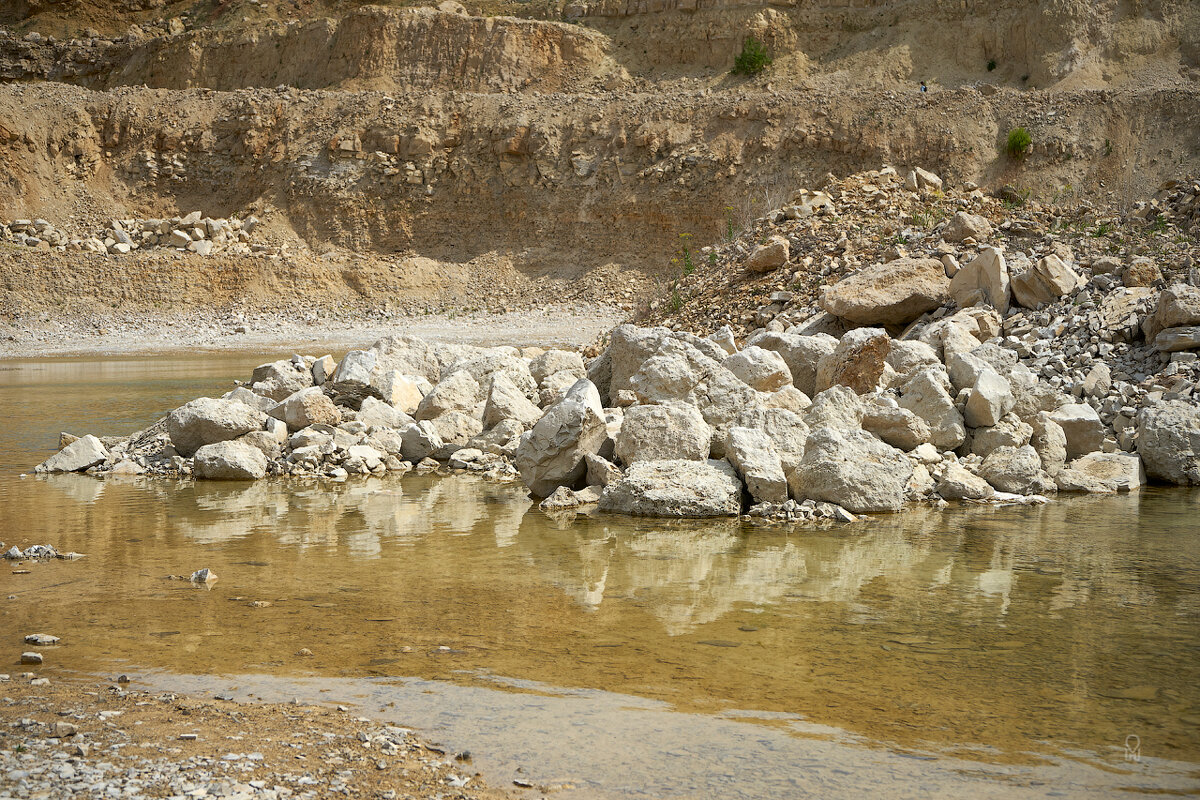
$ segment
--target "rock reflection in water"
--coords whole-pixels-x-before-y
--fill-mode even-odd
[[[150,667],[185,672],[266,672],[285,675],[408,676],[472,684],[482,674],[639,695],[688,711],[753,710],[794,714],[876,740],[923,746],[987,745],[1003,758],[1082,745],[1094,749],[1120,742],[1132,727],[1164,757],[1200,760],[1200,663],[1193,657],[1200,634],[1200,559],[1192,522],[1200,493],[1147,491],[1136,495],[1068,498],[1040,508],[968,508],[955,512],[913,511],[830,529],[752,527],[738,521],[677,523],[588,515],[552,519],[534,507],[521,488],[468,476],[381,478],[335,483],[261,482],[240,485],[56,476],[36,479],[0,478],[0,507],[9,544],[47,543],[89,554],[87,564],[47,564],[20,579],[17,602],[0,607],[0,634],[14,636],[28,628],[69,635],[69,666],[100,670]],[[209,593],[161,578],[208,566],[222,577]]]

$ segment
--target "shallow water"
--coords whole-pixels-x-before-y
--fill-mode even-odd
[[[88,554],[87,559],[0,569],[0,636],[16,661],[25,632],[63,636],[63,646],[45,649],[45,672],[130,673],[157,687],[357,703],[365,712],[420,726],[457,749],[469,749],[486,776],[572,784],[579,795],[713,797],[860,796],[868,790],[894,795],[1079,796],[1128,790],[1200,792],[1200,491],[1150,490],[1127,496],[1071,498],[1039,508],[974,508],[946,513],[918,510],[831,529],[758,527],[737,522],[677,523],[604,517],[552,518],[532,505],[519,486],[490,483],[470,476],[232,485],[161,480],[18,476],[53,448],[58,432],[128,433],[181,401],[223,390],[263,357],[226,355],[193,359],[11,363],[0,384],[0,539],[12,545],[47,543]],[[221,576],[209,591],[170,578],[203,567]],[[1125,760],[1129,737],[1137,737],[1141,761]]]

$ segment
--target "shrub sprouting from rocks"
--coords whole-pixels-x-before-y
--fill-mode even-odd
[[[733,73],[750,76],[759,74],[772,63],[772,59],[763,44],[753,36],[748,36],[744,42],[742,51],[735,59]]]
[[[1023,158],[1027,153],[1032,141],[1031,135],[1025,127],[1018,127],[1011,130],[1008,135],[1006,145],[1006,150],[1010,157],[1017,159]]]

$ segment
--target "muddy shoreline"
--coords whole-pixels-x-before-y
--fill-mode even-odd
[[[186,352],[210,352],[307,350],[340,351],[367,346],[382,337],[404,333],[452,344],[584,347],[622,321],[630,313],[616,306],[587,305],[557,305],[500,313],[450,311],[432,314],[380,314],[340,312],[306,320],[291,312],[273,312],[244,315],[216,310],[154,315],[130,312],[96,321],[82,320],[76,317],[52,318],[25,325],[0,324],[0,359],[18,359],[97,356],[144,356]]]

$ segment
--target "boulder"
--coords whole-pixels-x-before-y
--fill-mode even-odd
[[[976,257],[956,273],[950,284],[950,292],[960,309],[986,302],[1001,314],[1007,314],[1011,300],[1010,278],[1005,258],[998,249],[991,247],[983,249]]]
[[[274,399],[267,395],[257,393],[243,386],[239,386],[222,396],[222,399],[226,399],[244,403],[249,406],[265,413],[271,408],[275,406],[278,400]]]
[[[1134,288],[1155,286],[1164,279],[1160,269],[1151,259],[1143,257],[1135,257],[1122,275],[1122,282],[1125,287]]]
[[[931,366],[920,370],[901,387],[900,407],[911,411],[927,423],[931,433],[930,442],[942,451],[953,450],[962,445],[966,438],[966,431],[963,419],[949,393],[951,384],[945,369],[939,366]]]
[[[547,378],[565,372],[575,376],[576,381],[586,376],[586,370],[582,357],[578,352],[562,350],[548,350],[535,358],[530,362],[529,371],[540,388]]]
[[[341,412],[320,387],[310,387],[295,393],[279,403],[268,412],[270,417],[284,421],[290,431],[298,431],[311,425],[321,424],[335,426],[341,422]]]
[[[1012,410],[1016,402],[1009,382],[987,366],[980,374],[969,396],[964,411],[965,423],[971,427],[989,427],[998,424],[1001,419]]]
[[[1050,418],[1062,428],[1066,438],[1066,455],[1068,459],[1075,459],[1092,452],[1101,450],[1104,437],[1107,431],[1097,412],[1088,404],[1079,403],[1065,405],[1050,413]]]
[[[867,403],[865,408],[861,423],[864,430],[874,434],[886,443],[903,451],[911,451],[920,445],[929,441],[932,436],[932,432],[928,424],[910,410],[893,405],[877,403]]]
[[[172,411],[165,420],[165,427],[177,452],[188,458],[204,445],[234,439],[250,431],[262,429],[266,417],[264,413],[237,401],[207,398],[198,398]]]
[[[1166,482],[1185,485],[1200,484],[1200,408],[1188,402],[1174,400],[1162,402],[1140,410],[1137,419],[1137,448],[1149,476]]]
[[[460,370],[449,374],[438,383],[421,401],[413,417],[418,420],[430,420],[450,411],[470,414],[474,412],[480,393],[480,385],[466,370]]]
[[[763,403],[766,408],[782,408],[800,414],[807,410],[811,405],[812,401],[808,396],[794,386],[788,386],[770,394]]]
[[[900,510],[905,500],[906,487],[914,471],[913,463],[904,454],[864,431],[842,430],[826,427],[814,430],[807,440],[803,457],[788,475],[789,488],[794,498],[835,503],[854,513],[862,513]]]
[[[935,487],[936,492],[946,500],[982,500],[991,498],[994,494],[994,488],[982,478],[973,474],[957,463],[951,463],[946,465]]]
[[[730,428],[725,450],[727,458],[738,474],[755,503],[767,503],[778,504],[788,501],[788,485],[780,457],[767,434],[759,430],[735,426]]]
[[[374,343],[369,350],[376,355],[376,365],[381,372],[397,371],[404,375],[417,377],[432,383],[440,380],[442,364],[435,348],[421,338],[410,335],[400,335],[382,339]]]
[[[994,451],[985,458],[980,469],[980,476],[996,489],[1000,491],[1023,495],[1036,494],[1052,491],[1056,488],[1052,480],[1041,468],[1041,460],[1033,447],[1027,445],[1019,448],[1003,447]]]
[[[1029,444],[1033,446],[1041,461],[1043,470],[1052,477],[1064,468],[1067,455],[1067,442],[1066,435],[1061,426],[1050,417],[1049,413],[1043,411],[1029,418],[1029,424],[1033,432]]]
[[[350,446],[347,450],[347,462],[353,461],[360,463],[363,467],[369,471],[377,470],[382,464],[385,454],[370,445],[362,444]]]
[[[505,420],[515,420],[525,428],[531,427],[542,417],[541,409],[530,401],[526,396],[514,383],[507,372],[496,372],[493,376],[483,415],[483,424],[485,428],[490,428]]]
[[[1163,290],[1159,297],[1157,305],[1153,313],[1147,317],[1142,326],[1147,342],[1155,342],[1160,332],[1166,329],[1179,327],[1200,325],[1200,288],[1182,283],[1176,283]]]
[[[929,366],[941,366],[941,361],[936,350],[925,342],[914,340],[892,340],[887,358],[887,362],[897,374],[897,380],[901,385],[909,380],[920,370]]]
[[[993,234],[993,227],[987,219],[981,216],[959,211],[954,216],[943,231],[942,236],[947,242],[959,243],[969,238],[981,243]]]
[[[619,479],[623,473],[616,465],[598,455],[589,453],[585,455],[586,467],[586,474],[585,483],[589,486],[599,486],[604,487]]]
[[[747,347],[755,346],[776,352],[781,356],[788,367],[795,386],[810,397],[816,393],[816,377],[818,364],[822,357],[833,353],[839,341],[832,336],[823,333],[810,336],[763,331],[751,337],[746,343]]]
[[[675,400],[659,405],[637,405],[626,410],[615,447],[615,455],[618,461],[627,466],[638,461],[689,460],[706,461],[710,452],[712,431],[697,408]]]
[[[459,411],[445,411],[428,421],[437,432],[445,445],[465,446],[468,441],[483,431],[483,425],[478,417]],[[440,451],[433,457],[441,458],[445,451]]]
[[[741,510],[742,486],[733,468],[724,461],[669,460],[665,461],[643,461],[633,464],[623,477],[605,487],[599,502],[600,511],[642,516],[700,518],[738,515]]]
[[[547,376],[539,385],[539,399],[541,407],[548,407],[559,401],[576,381],[580,379],[580,376],[570,371],[560,371]]]
[[[1030,444],[1033,434],[1032,426],[1022,421],[1014,414],[1008,413],[995,426],[977,427],[970,432],[970,452],[984,457],[999,447],[1020,447]]]
[[[37,466],[35,472],[43,473],[78,472],[102,464],[108,459],[109,453],[98,438],[89,434],[75,440]]]
[[[816,386],[818,392],[835,385],[845,385],[860,395],[872,392],[880,388],[889,369],[887,362],[891,341],[885,330],[878,328],[859,328],[845,334],[839,342],[833,353],[823,357],[818,364]]]
[[[515,455],[515,462],[524,482],[535,496],[546,497],[558,486],[566,485],[571,488],[583,478],[587,470],[586,453],[597,454],[608,436],[599,394],[594,384],[582,378],[571,388],[563,399],[548,410],[529,432],[523,434]]]
[[[950,282],[941,261],[929,258],[901,258],[884,264],[875,265],[842,280],[825,291],[821,298],[821,306],[830,313],[854,323],[862,325],[903,325],[913,321],[925,313],[939,307],[949,299]]]
[[[327,388],[332,394],[337,404],[357,409],[365,396],[378,396],[378,391],[371,385],[377,363],[377,354],[372,350],[351,350],[345,355],[332,376],[327,382]]]
[[[1056,255],[1052,254],[1042,258],[1035,265],[1024,271],[1011,276],[1011,289],[1016,302],[1022,306],[1033,309],[1055,302],[1080,287],[1082,282],[1080,276]]]
[[[311,368],[313,379],[313,385],[322,386],[331,378],[337,367],[337,363],[332,356],[327,354],[315,360]]]
[[[372,397],[365,397],[362,402],[361,406],[354,418],[368,427],[385,427],[398,429],[412,422],[413,418],[399,409],[394,407],[383,401]]]
[[[300,390],[314,385],[312,371],[306,366],[298,366],[293,360],[278,360],[255,368],[251,377],[251,390],[255,393],[275,401],[279,401]]]
[[[734,426],[756,430],[764,433],[786,466],[796,463],[801,459],[810,430],[803,418],[797,413],[779,408],[760,408],[745,410],[735,421]]]
[[[865,407],[863,400],[849,387],[837,385],[825,390],[814,397],[812,403],[805,413],[804,419],[809,428],[830,427],[849,430],[857,430],[861,428]]]
[[[1060,491],[1126,492],[1138,489],[1146,484],[1146,473],[1139,455],[1126,453],[1096,453],[1089,454],[1073,461],[1055,477]]]
[[[792,374],[782,356],[776,352],[751,345],[725,359],[721,364],[741,381],[756,390],[763,392],[772,392],[793,384]]]
[[[424,396],[425,392],[422,387],[425,380],[403,374],[397,370],[387,370],[376,373],[372,378],[372,387],[381,400],[408,415],[414,414]]]
[[[267,465],[267,458],[261,450],[249,443],[240,441],[222,441],[205,445],[196,450],[194,458],[194,473],[197,478],[216,480],[256,480],[265,476]]]
[[[790,254],[788,241],[785,237],[778,235],[772,235],[765,244],[759,245],[745,260],[744,265],[748,270],[756,272],[769,272],[783,266],[788,262]]]
[[[1200,326],[1182,326],[1165,329],[1159,332],[1153,342],[1154,347],[1161,352],[1175,352],[1200,349]]]
[[[281,452],[281,441],[266,430],[252,431],[243,435],[234,441],[245,443],[258,449],[270,460],[278,458]]]
[[[475,380],[479,387],[477,402],[485,401],[496,375],[504,374],[517,389],[531,402],[537,402],[539,398],[538,386],[530,372],[529,367],[525,360],[511,352],[511,348],[500,347],[481,350],[456,359],[451,359],[442,372],[443,379],[458,371],[466,372]]]
[[[401,429],[401,445],[400,454],[404,460],[414,463],[422,461],[443,448],[444,443],[440,435],[431,422],[427,421],[423,421],[410,424]]]

